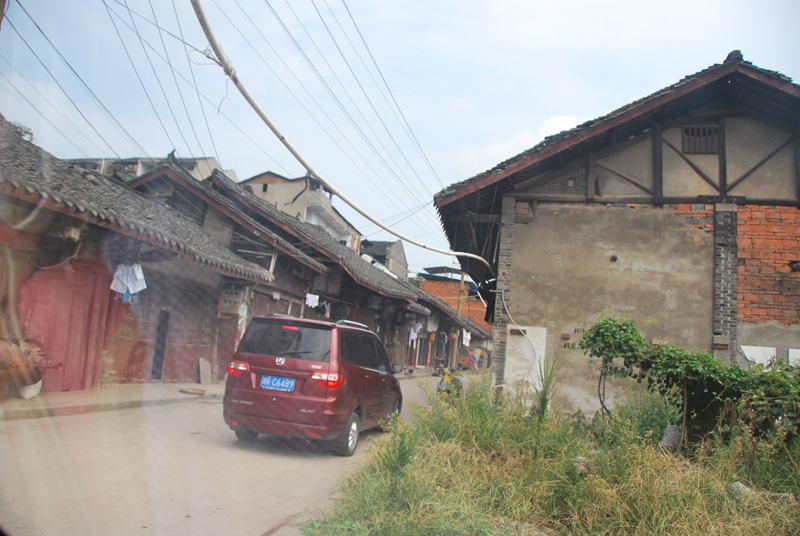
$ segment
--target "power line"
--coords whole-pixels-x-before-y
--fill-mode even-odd
[[[329,191],[338,196],[347,204],[364,217],[377,224],[387,231],[401,239],[422,248],[454,257],[458,256],[475,258],[485,264],[489,271],[493,272],[492,268],[488,261],[472,253],[466,252],[457,252],[433,247],[410,238],[387,226],[376,219],[344,195],[335,187],[312,168],[308,162],[302,157],[264,112],[243,84],[232,68],[228,59],[214,36],[206,18],[199,0],[191,0],[192,5],[199,22],[217,58],[225,73],[234,83],[241,94],[259,116],[310,175],[320,181]]]
[[[381,154],[369,140],[365,134],[352,117],[316,68],[313,63],[294,37],[268,0],[263,0],[294,45],[329,94],[362,139],[372,150],[387,170],[407,192],[410,196],[418,202],[422,201],[408,187],[388,164]],[[302,27],[316,48],[316,45],[300,20],[289,5],[289,8],[295,16]],[[334,77],[341,83],[334,71]],[[326,61],[323,54],[323,60]]]
[[[358,77],[347,59],[338,43],[329,28],[318,8],[315,1],[311,0],[313,6],[327,32],[356,82],[362,93],[384,129],[404,160],[416,177],[428,195],[432,196],[434,194],[427,187],[406,156],[389,129],[367,93]]]
[[[46,122],[79,152],[88,159],[88,155],[84,152],[52,122],[50,120],[36,105],[31,102],[11,80],[0,70],[0,76],[5,79],[8,84],[40,115]]]
[[[291,174],[284,167],[251,137],[234,121],[224,112],[221,110],[217,113],[225,119],[250,142],[277,166],[287,174]],[[204,99],[210,106],[215,107],[213,101],[199,90],[198,84],[190,82],[179,70],[173,68],[175,73],[191,88],[195,90],[200,98]],[[117,17],[119,21],[123,24],[132,32],[135,30],[113,9],[110,9],[111,13]],[[143,41],[157,57],[166,63],[166,59],[162,57],[146,39],[142,38]],[[191,48],[196,49],[190,45]]]
[[[21,35],[9,17],[6,14],[5,20],[12,28],[29,50],[36,58],[45,70],[51,77],[67,98],[84,120],[100,138],[114,155],[118,158],[120,158],[119,154],[117,153],[88,119],[83,112],[77,105],[54,75],[32,48],[25,38]]]
[[[152,100],[129,52],[112,16],[111,15],[109,6],[103,1],[110,19],[117,35],[129,61],[150,105],[170,144],[174,148],[175,146]]]
[[[421,210],[425,208],[426,207],[421,207],[416,210],[410,214],[398,220],[391,223],[392,225],[396,225],[402,221],[406,220]],[[382,230],[380,231],[376,231],[364,236],[372,236],[381,232],[382,232]],[[388,218],[386,219],[390,219],[392,218]]]
[[[107,153],[84,134],[82,130],[77,127],[72,121],[45,97],[45,95],[40,92],[33,83],[29,80],[17,69],[11,63],[7,58],[0,53],[0,58],[2,58],[22,79],[26,81],[35,92],[73,127],[79,134],[96,148],[100,152],[107,157]],[[84,155],[83,151],[73,144],[76,149]],[[69,138],[68,140],[72,145],[72,142]]]
[[[171,37],[199,53],[205,55],[205,52],[196,47],[184,40],[183,35],[179,37],[145,17],[129,7],[120,0],[111,0],[127,10],[131,14],[135,15],[144,21],[154,26]],[[177,16],[177,10],[176,12],[176,18]]]
[[[167,96],[163,86],[148,53],[142,42],[142,38],[139,32],[134,19],[129,10],[129,14],[135,32],[139,40],[143,52],[150,66],[157,83],[178,131],[180,136],[184,143],[190,155],[194,158],[190,147],[177,120],[168,97]],[[170,139],[170,143],[175,149],[175,146]],[[127,6],[127,0],[123,1]]]
[[[386,222],[391,222],[391,225],[395,225],[405,220],[414,215],[420,211],[425,209],[428,205],[427,203],[412,209],[385,218]],[[372,223],[369,223],[362,227],[367,228],[376,227],[376,224]],[[399,217],[400,219],[394,220]],[[375,234],[374,232],[369,235]]]
[[[149,158],[146,152],[127,131],[102,102],[83,79],[71,65],[25,8],[21,1],[17,0],[17,4],[22,8],[25,13],[40,33],[80,83],[84,89],[94,101],[95,103],[107,117],[131,144],[136,149],[141,150],[141,153]]]
[[[436,178],[442,188],[444,188],[444,185],[433,167],[405,117],[395,97],[363,36],[345,0],[341,0],[354,26],[372,61],[393,101],[404,121],[416,145],[427,164],[430,170]]]
[[[359,115],[363,120],[369,130],[375,138],[380,146],[385,152],[389,158],[408,183],[408,186],[402,181],[400,177],[388,164],[383,157],[366,137],[354,121],[352,121],[364,140],[373,150],[375,154],[384,164],[387,170],[407,192],[414,200],[418,202],[422,201],[419,191],[417,191],[415,186],[413,194],[410,189],[411,183],[402,167],[397,162],[392,155],[392,154],[386,147],[381,139],[372,127],[372,126],[361,111],[360,107],[356,103],[340,79],[315,41],[300,18],[294,10],[288,0],[284,0],[288,8],[294,16],[318,53],[348,98],[355,108]],[[338,49],[338,45],[331,35],[331,37],[335,45]],[[268,1],[268,0],[263,1],[272,9]],[[344,56],[345,63],[349,66],[349,64]],[[356,81],[360,86],[360,83],[356,76]],[[323,25],[328,29],[323,19]],[[429,191],[427,195],[431,195]],[[316,10],[316,5],[313,6]],[[345,112],[348,117],[350,116]],[[318,9],[317,12],[319,14]],[[367,99],[369,101],[368,96]],[[342,109],[344,111],[343,106]]]
[[[159,26],[158,32],[160,40],[164,49],[165,57],[167,61],[174,83],[179,95],[184,111],[185,112],[196,141],[200,150],[201,155],[205,154],[196,131],[185,101],[176,77],[163,36],[163,33]],[[158,20],[155,11],[153,7],[152,0],[148,0],[154,20],[158,25]]]
[[[194,73],[189,56],[189,52],[187,49],[187,44],[184,39],[182,29],[175,2],[175,0],[172,0],[172,4],[179,30],[182,44],[183,44],[189,70],[193,80],[194,88],[198,97],[198,101],[212,145],[217,161],[221,163],[221,162],[208,121],[202,102]]]
[[[225,12],[221,10],[222,14],[242,37],[263,63],[322,130],[360,172],[381,192],[385,194],[385,188],[377,184],[372,177],[361,168],[306,106],[270,65]],[[309,97],[339,133],[373,173],[378,174],[366,159],[350,141],[313,96],[277,51],[269,42],[258,27],[242,8],[238,0],[234,0],[237,6],[266,43]]]

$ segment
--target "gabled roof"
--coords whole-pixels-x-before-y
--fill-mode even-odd
[[[606,135],[616,128],[638,119],[646,119],[655,113],[667,113],[667,107],[673,107],[668,111],[674,116],[675,110],[691,107],[694,102],[709,97],[713,91],[722,92],[728,98],[743,105],[756,105],[763,114],[779,122],[797,123],[800,119],[800,86],[792,83],[792,79],[778,72],[760,68],[744,60],[740,51],[732,51],[722,64],[717,64],[687,77],[672,85],[593,120],[588,121],[574,128],[546,138],[535,146],[497,165],[491,169],[448,187],[436,194],[435,201],[438,207],[443,207],[482,189],[495,184],[525,169],[560,153],[590,144],[599,137]]]
[[[255,234],[287,255],[310,267],[321,274],[327,271],[326,267],[310,257],[273,232],[243,213],[237,205],[226,197],[215,191],[210,182],[197,180],[181,168],[170,163],[139,177],[127,180],[126,185],[131,188],[136,188],[149,182],[158,177],[167,176],[182,186],[193,191],[207,202],[213,205],[233,220],[249,229]]]
[[[238,200],[248,205],[274,222],[287,232],[295,236],[341,266],[356,282],[380,294],[385,296],[415,301],[418,296],[417,288],[395,279],[363,260],[353,251],[338,242],[320,227],[303,222],[286,214],[254,194],[249,190],[232,181],[222,173],[214,172],[211,177],[212,182],[231,194]]]
[[[42,204],[45,208],[62,213],[179,254],[186,261],[226,275],[256,281],[270,281],[272,277],[268,270],[239,257],[207,234],[194,222],[164,204],[141,195],[112,178],[92,173],[60,160],[42,149],[23,139],[22,132],[0,114],[0,192],[29,202]]]

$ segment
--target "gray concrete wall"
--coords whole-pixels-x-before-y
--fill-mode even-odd
[[[778,350],[777,355],[782,358],[787,359],[787,350],[791,349],[800,350],[800,325],[786,326],[780,324],[776,322],[770,322],[765,324],[739,323],[738,328],[738,344],[746,346],[752,346],[773,347]],[[745,366],[744,360],[740,359],[739,364]]]
[[[651,320],[637,324],[647,339],[663,341],[697,350],[710,350],[712,339],[713,305],[713,236],[692,226],[668,209],[634,209],[622,207],[552,204],[539,204],[533,223],[514,225],[510,289],[506,296],[511,315],[519,325],[546,328],[546,356],[555,358],[558,388],[555,404],[563,410],[593,412],[599,408],[596,394],[598,377],[597,368],[581,351],[569,348],[602,315]],[[612,398],[615,389],[613,381],[610,385]]]

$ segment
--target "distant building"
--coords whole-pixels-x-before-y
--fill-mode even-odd
[[[215,170],[221,171],[234,181],[239,181],[234,170],[223,170],[215,157],[185,158],[175,158],[170,155],[166,158],[151,158],[135,157],[123,159],[115,158],[91,158],[66,160],[70,163],[87,170],[105,175],[109,175],[116,171],[130,174],[138,177],[146,174],[166,164],[176,165],[198,180],[203,180]]]
[[[382,241],[374,241],[363,240],[361,247],[362,258],[366,255],[370,257],[383,266],[389,271],[404,281],[408,278],[408,266],[402,241],[398,239],[396,242]]]
[[[333,237],[353,251],[360,252],[361,233],[333,207],[330,192],[318,181],[309,177],[287,178],[268,170],[241,182],[242,185],[249,186],[255,195],[274,205],[280,210],[310,224],[320,226]]]
[[[420,279],[419,289],[441,300],[453,309],[460,313],[460,315],[481,327],[491,334],[493,325],[485,320],[487,307],[478,293],[477,285],[471,281],[466,281],[462,290],[460,280],[443,274],[453,274],[459,272],[449,267],[437,267],[435,268],[425,268],[425,272],[417,274]]]

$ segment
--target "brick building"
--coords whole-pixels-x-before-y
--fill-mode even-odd
[[[491,333],[492,325],[485,320],[486,314],[486,307],[477,293],[477,287],[473,291],[474,284],[465,284],[462,289],[460,281],[445,277],[432,274],[419,273],[420,279],[419,288],[425,292],[440,299],[453,309],[460,312],[462,316]]]
[[[753,352],[791,359],[800,353],[800,247],[800,87],[782,74],[752,65],[736,50],[719,63],[638,101],[552,137],[483,173],[443,190],[434,199],[453,250],[492,253],[493,273],[476,263],[462,264],[492,303],[495,370],[497,382],[537,381],[538,362],[552,358],[561,384],[556,402],[566,409],[596,410],[597,369],[575,346],[582,333],[602,315],[641,319],[639,326],[648,339],[711,352],[722,361],[748,366]]]

